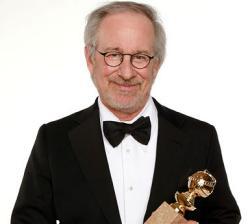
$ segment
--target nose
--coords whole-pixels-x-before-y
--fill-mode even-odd
[[[131,56],[129,55],[124,55],[123,61],[120,65],[119,68],[120,74],[119,74],[124,80],[128,80],[134,77],[135,76],[135,72],[132,65],[130,61],[131,60]]]

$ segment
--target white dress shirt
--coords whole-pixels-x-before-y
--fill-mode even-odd
[[[101,101],[98,97],[98,102],[100,113],[100,120],[105,149],[113,184],[122,224],[142,224],[146,210],[150,194],[154,170],[156,155],[156,148],[158,132],[158,119],[157,110],[151,96],[148,100],[142,111],[132,120],[124,123],[132,123],[140,117],[143,116],[149,116],[151,123],[151,136],[148,145],[144,145],[138,142],[130,135],[126,135],[122,142],[117,147],[113,147],[108,141],[104,135],[103,130],[103,121],[120,121]]]

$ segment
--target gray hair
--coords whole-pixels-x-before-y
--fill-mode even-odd
[[[116,1],[107,4],[96,9],[87,16],[87,22],[84,33],[84,37],[85,45],[91,47],[91,54],[93,54],[94,48],[96,46],[98,29],[103,19],[108,15],[123,12],[133,12],[145,15],[152,23],[154,28],[155,34],[155,41],[154,46],[155,56],[159,61],[161,65],[164,60],[166,49],[166,36],[165,31],[161,23],[158,15],[155,9],[147,4],[143,4],[130,1],[126,1],[120,2],[121,1]]]

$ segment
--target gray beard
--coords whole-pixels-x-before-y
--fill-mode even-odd
[[[140,96],[138,96],[133,100],[130,102],[125,104],[123,103],[117,102],[115,98],[114,97],[110,95],[102,96],[100,94],[101,99],[103,99],[103,102],[108,102],[109,104],[108,106],[115,110],[126,113],[131,114],[136,112],[143,108],[145,105],[149,96],[149,93],[145,102],[144,101],[144,97]]]

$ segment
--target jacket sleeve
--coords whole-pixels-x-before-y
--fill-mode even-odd
[[[19,192],[12,214],[11,219],[11,224],[52,224],[56,224],[56,217],[53,205],[53,199],[52,184],[50,172],[48,155],[45,129],[46,129],[44,124],[39,130],[30,156],[26,167],[24,175]]]
[[[214,191],[210,196],[202,201],[204,202],[202,212],[202,218],[200,221],[201,224],[239,224],[241,217],[240,212],[237,204],[230,190],[226,172],[223,161],[220,147],[218,139],[217,133],[214,127],[212,126],[211,136],[210,139],[208,156],[207,163],[207,168],[216,179],[217,181]]]

